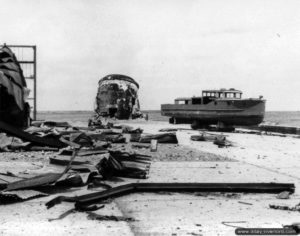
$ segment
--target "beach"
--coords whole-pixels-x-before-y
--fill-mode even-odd
[[[177,129],[176,134],[179,144],[158,144],[158,152],[151,152],[146,149],[133,150],[132,143],[116,144],[118,148],[128,149],[152,156],[152,162],[148,179],[138,180],[125,178],[121,181],[106,181],[105,183],[115,186],[133,182],[148,183],[162,182],[171,183],[186,183],[190,182],[213,183],[294,183],[296,187],[295,192],[289,199],[278,199],[276,194],[256,193],[204,193],[200,192],[186,193],[171,193],[167,192],[147,193],[135,193],[113,199],[102,209],[95,211],[100,214],[120,216],[134,218],[133,222],[119,221],[105,221],[89,220],[84,212],[75,212],[60,220],[48,221],[72,209],[73,204],[65,202],[47,210],[45,203],[59,195],[66,195],[70,196],[93,191],[80,188],[72,188],[71,191],[59,193],[23,202],[1,206],[0,231],[3,235],[51,235],[78,235],[82,234],[95,235],[234,235],[235,227],[254,227],[279,228],[285,225],[289,225],[299,220],[299,212],[269,209],[269,204],[275,204],[293,206],[299,203],[300,197],[300,176],[299,172],[300,162],[300,138],[296,135],[285,135],[285,137],[261,133],[223,133],[233,146],[220,148],[211,142],[194,141],[190,140],[191,135],[198,135],[201,131],[191,130],[189,125],[175,125],[162,121],[128,120],[130,121],[116,121],[117,123],[143,129],[144,133],[155,134],[161,129],[168,128]],[[27,171],[29,175],[36,171],[40,173],[51,170],[49,164],[49,158],[57,154],[52,152],[27,152],[25,153],[0,153],[1,167],[0,172],[10,171],[16,173]],[[97,155],[80,158],[97,162]],[[72,120],[74,125],[85,125],[82,121]],[[221,133],[208,132],[212,135]]]
[[[93,111],[40,111],[37,115],[37,120],[44,120],[65,121],[72,122],[76,124],[87,125],[88,119],[91,118],[94,113]],[[300,111],[266,111],[264,121],[263,123],[277,125],[282,125],[289,126],[300,127]],[[144,110],[143,113],[148,114],[149,120],[154,121],[161,121],[168,122],[169,118],[170,117],[162,116],[160,110]]]

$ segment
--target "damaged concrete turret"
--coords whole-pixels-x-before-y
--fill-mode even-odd
[[[122,119],[137,118],[142,116],[140,110],[140,106],[139,102],[138,95],[139,84],[133,79],[124,75],[115,74],[111,75],[108,75],[99,80],[98,86],[99,84],[96,100],[96,107],[95,111],[98,115],[106,117],[114,117],[118,119]]]

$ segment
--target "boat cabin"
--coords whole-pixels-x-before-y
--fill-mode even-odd
[[[192,99],[190,98],[185,98],[181,97],[183,98],[176,98],[175,100],[175,104],[180,104],[180,105],[184,104],[187,105],[192,104]]]
[[[240,90],[236,90],[232,88],[228,89],[212,90],[203,90],[202,93],[202,97],[183,98],[179,98],[175,99],[175,104],[182,105],[187,105],[206,104],[217,99],[241,99],[242,97],[242,93]]]
[[[233,88],[232,88],[228,90],[227,89],[213,90],[206,90],[202,91],[202,97],[219,98],[239,99],[241,99],[242,95],[242,92]]]

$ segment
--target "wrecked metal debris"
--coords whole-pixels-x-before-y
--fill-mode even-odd
[[[160,129],[159,132],[175,132],[179,130],[180,129],[174,128],[162,128],[164,129]]]
[[[76,150],[75,152],[74,150],[73,155],[70,160],[68,165],[62,173],[50,173],[37,176],[23,180],[15,181],[17,182],[8,183],[7,187],[2,191],[10,191],[15,190],[32,188],[45,185],[48,184],[54,183],[60,179],[63,175],[67,173],[70,168],[71,165],[76,156]]]
[[[284,205],[279,205],[271,204],[268,206],[272,209],[284,210],[291,211],[299,211],[300,213],[300,203],[299,203],[294,206],[293,207]]]
[[[185,191],[192,191],[192,192],[196,191],[203,192],[207,191],[212,192],[236,192],[259,193],[277,193],[283,191],[287,191],[294,192],[295,186],[294,184],[284,183],[131,183],[106,190],[101,192],[88,194],[84,196],[79,196],[76,205],[84,205],[114,197],[126,194],[137,192],[147,192],[170,191],[174,192]]]
[[[148,177],[150,167],[151,163],[151,156],[143,155],[135,153],[131,153],[119,151],[112,151],[111,149],[109,159],[103,158],[97,165],[99,172],[105,179],[109,179],[113,176],[133,178],[139,178],[144,179]]]
[[[50,164],[58,165],[62,165],[64,166],[68,165],[70,161],[70,157],[68,156],[67,156],[59,155],[61,156],[51,157],[49,159]],[[72,165],[77,165],[92,164],[88,161],[80,160],[73,160]]]
[[[137,144],[132,144],[131,146],[132,148],[143,149],[144,148],[145,149],[149,149],[150,147],[150,145],[149,144],[135,143]]]
[[[295,189],[295,185],[290,183],[131,183],[111,188],[104,191],[92,193],[71,198],[62,196],[59,196],[46,203],[46,207],[50,208],[57,204],[61,203],[61,201],[70,201],[76,200],[75,207],[83,205],[85,206],[93,203],[102,201],[107,199],[125,195],[128,194],[138,192],[158,192],[162,191],[177,192],[235,192],[260,193],[278,193],[284,191],[289,191],[293,193]]]
[[[123,221],[130,222],[135,221],[135,219],[130,217],[119,216],[109,215],[100,215],[93,212],[89,212],[86,214],[88,214],[87,218],[92,220],[107,221]]]
[[[115,133],[111,131],[106,133],[104,132],[96,134],[87,134],[89,137],[96,141],[110,142],[113,143],[124,143],[126,142],[126,138],[121,134],[119,133]]]
[[[204,132],[199,135],[192,135],[190,139],[193,141],[213,141],[214,144],[218,145],[218,147],[225,147],[232,146],[232,143],[228,140],[227,140],[225,135],[220,135],[208,134]]]
[[[247,221],[222,221],[221,223],[226,226],[237,228],[240,228],[240,226],[234,225],[233,224],[247,223]]]
[[[74,208],[67,211],[62,214],[57,218],[49,219],[48,221],[50,222],[55,220],[59,220],[63,219],[67,216],[73,213],[78,212],[86,212],[87,214],[87,219],[93,220],[106,221],[123,221],[130,222],[135,221],[135,219],[131,217],[118,216],[110,215],[101,215],[93,212],[91,211],[95,211],[104,208],[104,205],[96,206],[98,205],[93,205],[93,206]]]
[[[262,124],[258,126],[260,131],[270,132],[274,132],[284,134],[300,134],[300,128],[298,127],[283,126],[275,125]]]
[[[176,135],[176,133],[161,133],[163,134],[145,135],[140,137],[139,142],[142,143],[151,143],[151,140],[157,140],[158,143],[170,143],[177,144],[178,142]]]
[[[193,141],[207,141],[207,139],[204,134],[200,134],[202,135],[193,135],[189,138]]]
[[[57,139],[53,139],[41,137],[27,133],[22,130],[2,121],[0,121],[0,131],[2,131],[12,136],[17,137],[23,140],[31,142],[31,143],[43,146],[46,146],[58,148],[61,148],[65,145]]]
[[[114,117],[118,119],[125,119],[141,117],[140,106],[139,102],[138,95],[139,84],[133,79],[127,76],[123,75],[115,74],[111,74],[113,75],[108,75],[101,79],[98,84],[98,92],[96,98],[96,103],[97,107],[95,111],[98,115],[103,116],[110,117]]]
[[[217,145],[219,147],[225,147],[232,146],[231,142],[227,140],[225,136],[219,135],[221,136],[217,136],[214,141],[213,143]]]
[[[0,192],[0,204],[6,204],[24,201],[40,197],[47,196],[48,196],[48,194],[40,192],[41,191],[31,190],[16,190],[18,191]]]
[[[16,57],[10,48],[4,45],[0,50],[0,120],[7,123],[17,127],[27,127],[30,122],[30,106],[27,100],[30,91],[27,87],[23,72],[19,63]]]
[[[104,154],[108,153],[108,150],[106,149],[98,149],[97,147],[95,148],[82,149],[78,151],[77,156],[87,156],[91,155]],[[62,149],[59,153],[59,155],[64,155],[68,156],[72,155],[72,150],[68,149]]]

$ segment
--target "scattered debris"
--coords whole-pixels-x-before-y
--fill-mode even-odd
[[[58,180],[57,181],[55,184],[55,186],[65,187],[67,188],[76,187],[80,187],[84,185],[85,185],[80,175],[78,174],[69,174],[71,175],[67,175],[64,179]]]
[[[285,225],[282,227],[291,229],[295,230],[296,235],[297,234],[300,234],[300,223],[299,222],[297,223],[293,223],[290,225]]]
[[[259,128],[260,131],[271,132],[279,134],[300,134],[300,128],[298,127],[284,126],[274,125],[264,124],[260,124],[258,128]],[[283,137],[285,137],[284,135]]]
[[[242,204],[249,205],[254,205],[251,203],[241,201],[239,201],[237,202]]]
[[[67,211],[62,214],[57,218],[52,218],[47,220],[50,222],[57,220],[61,220],[65,218],[67,216],[76,212],[80,212],[95,211],[99,209],[105,208],[104,207],[104,205],[96,206],[98,205],[94,205],[92,206],[79,208],[77,209],[73,208]]]
[[[220,135],[216,137],[213,143],[215,144],[220,148],[225,147],[232,146],[232,143],[226,139],[226,137],[222,135]]]
[[[130,142],[139,142],[141,138],[141,134],[137,134],[139,133],[135,134],[130,134]],[[150,144],[150,141],[149,142]]]
[[[150,147],[150,145],[141,143],[135,143],[137,144],[132,144],[131,147],[134,148],[138,148],[138,149],[142,148],[149,149]]]
[[[140,178],[144,179],[148,177],[151,161],[151,156],[143,155],[135,153],[131,153],[119,151],[110,151],[110,155],[108,159],[104,158],[98,163],[97,167],[100,173],[105,179],[109,179],[113,176],[125,177],[134,178]]]
[[[124,143],[126,142],[126,138],[121,134],[120,133],[116,133],[109,131],[111,132],[104,132],[96,134],[88,134],[89,137],[96,141],[101,141],[115,143]]]
[[[58,220],[61,220],[65,218],[67,216],[71,214],[76,212],[77,211],[73,208],[69,210],[60,215],[59,217],[55,218],[48,219],[49,223],[50,222]]]
[[[0,192],[0,204],[7,204],[29,200],[40,197],[47,196],[49,195],[47,194],[39,191],[33,190],[18,190],[18,191]]]
[[[100,215],[93,212],[89,212],[86,214],[88,214],[87,218],[91,220],[109,221],[123,221],[130,222],[135,221],[135,219],[130,217],[117,216],[111,215]]]
[[[13,138],[11,137],[7,137],[6,134],[2,133],[0,133],[0,151],[5,151],[9,150],[7,149],[9,145],[13,142]]]
[[[64,165],[62,166],[68,165],[70,161],[70,157],[68,156],[58,156],[56,157],[51,157],[49,158],[50,164],[60,165]],[[89,161],[75,160],[72,163],[72,165],[76,165],[91,164]]]
[[[179,130],[176,128],[162,128],[164,129],[160,129],[159,132],[175,132]]]
[[[284,210],[291,211],[300,211],[300,203],[296,204],[296,205],[292,207],[284,205],[279,205],[271,204],[268,206],[272,209]]]
[[[152,152],[156,152],[157,150],[157,140],[153,139],[152,141],[151,139],[151,146],[150,151]]]
[[[50,173],[37,176],[23,180],[21,180],[14,182],[8,184],[6,189],[2,190],[5,191],[11,191],[13,190],[26,189],[41,186],[48,184],[51,184],[57,182],[63,175],[67,173],[70,168],[71,165],[76,156],[76,150],[75,152],[74,150],[73,155],[70,160],[68,165],[62,173]]]
[[[190,139],[193,141],[207,141],[206,137],[205,136],[203,132],[201,135],[192,135]]]
[[[14,127],[4,122],[0,121],[0,130],[14,137],[17,137],[22,139],[23,140],[28,141],[34,144],[36,144],[42,146],[47,146],[52,147],[61,148],[65,145],[57,139],[40,137],[31,134],[23,131],[23,130]]]
[[[139,140],[140,143],[151,143],[151,140],[155,139],[159,143],[172,143],[177,144],[178,142],[176,135],[176,133],[161,133],[163,134],[147,135],[141,136]]]
[[[290,192],[286,191],[284,191],[280,193],[276,196],[276,198],[281,199],[289,199],[290,195]]]
[[[240,228],[240,226],[232,225],[233,224],[247,223],[247,221],[225,221],[221,222],[223,225],[236,228]]]
[[[131,134],[139,134],[143,133],[143,129],[139,128],[136,128],[136,129],[130,126],[124,125],[121,126],[122,132],[122,133]],[[117,127],[115,125],[114,124],[113,128]]]
[[[219,147],[225,147],[232,146],[232,142],[231,142],[227,140],[225,135],[219,135],[211,134],[204,132],[203,132],[199,135],[192,135],[190,139],[193,141],[211,141]]]

